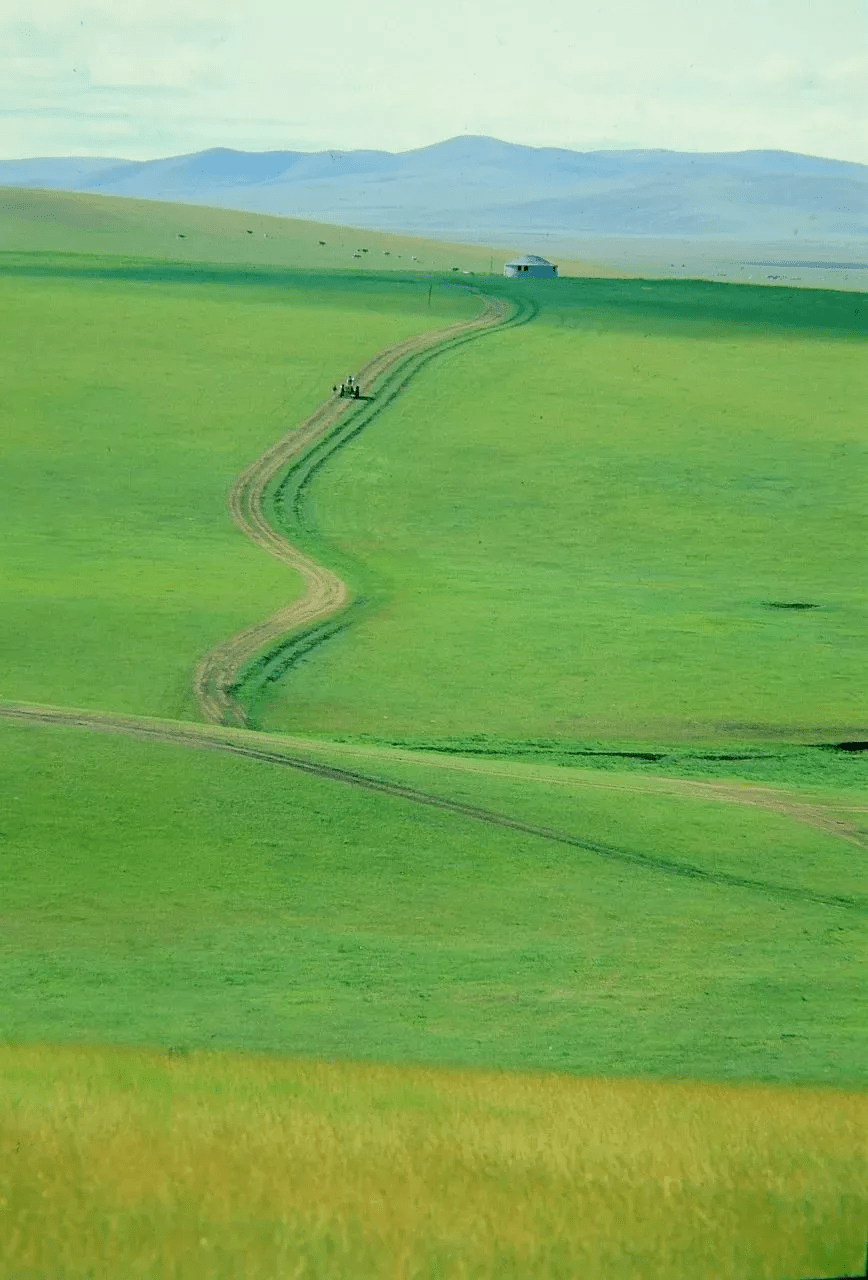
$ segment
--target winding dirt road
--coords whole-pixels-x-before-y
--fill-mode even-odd
[[[318,624],[344,609],[350,601],[347,585],[333,572],[296,548],[268,522],[263,512],[263,497],[277,476],[330,433],[344,417],[370,415],[368,401],[333,396],[258,458],[234,482],[227,500],[232,521],[253,542],[297,572],[305,582],[303,594],[271,616],[248,627],[211,649],[196,667],[193,680],[194,693],[203,718],[211,724],[247,725],[244,709],[232,694],[242,671],[252,659],[292,631]],[[411,337],[375,355],[357,374],[362,386],[377,399],[391,401],[429,357],[489,330],[524,318],[521,308],[503,299],[479,295],[485,303],[480,314],[473,319]]]

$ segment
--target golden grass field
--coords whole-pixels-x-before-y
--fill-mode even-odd
[[[784,1280],[860,1272],[863,1263],[868,1102],[864,1093],[817,1089],[582,1079],[559,1076],[312,1062],[228,1054],[175,1056],[131,1049],[0,1047],[0,1273],[4,1277],[207,1277],[435,1280],[628,1277],[643,1280]]]

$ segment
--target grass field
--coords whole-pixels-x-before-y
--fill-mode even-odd
[[[450,355],[417,379],[398,406],[378,419],[307,486],[307,519],[378,607],[299,666],[257,711],[267,729],[434,739],[480,733],[499,739],[804,740],[868,737],[864,666],[866,539],[863,493],[865,446],[861,407],[868,389],[866,314],[850,296],[681,282],[565,282],[537,293],[542,313],[531,323]],[[816,610],[773,609],[769,603],[815,603]]]
[[[34,1047],[0,1050],[0,1274],[22,1280],[48,1275],[260,1277],[293,1276],[316,1280],[475,1278],[563,1280],[640,1276],[645,1280],[786,1280],[859,1271],[864,1255],[866,1098],[846,1092],[573,1080],[562,1076],[452,1072],[289,1062],[236,1056],[179,1056]]]
[[[319,471],[298,470],[265,504],[295,540],[341,572],[361,598],[351,622],[265,687],[256,667],[243,689],[266,733],[195,726],[190,673],[205,649],[285,603],[301,583],[231,526],[224,497],[237,472],[316,406],[336,378],[398,339],[472,315],[479,303],[448,278],[344,268],[345,243],[317,245],[308,224],[134,202],[18,192],[0,204],[0,296],[4,352],[0,493],[8,528],[0,590],[0,699],[164,717],[209,751],[85,726],[0,721],[0,1276],[503,1277],[783,1280],[857,1272],[865,1259],[865,755],[829,745],[868,736],[863,677],[865,309],[859,296],[665,282],[569,280],[528,290],[537,318],[440,356]]]
[[[850,843],[781,815],[707,796],[607,785],[623,775],[590,775],[576,785],[572,770],[459,771],[388,758],[365,761],[322,748],[323,758],[557,829],[629,856],[624,860],[264,764],[66,728],[0,725],[3,793],[8,797],[3,850],[5,1036],[15,1040],[107,1041],[516,1068],[550,1067],[575,1073],[864,1084],[864,883],[859,852]]]
[[[4,430],[0,442],[0,496],[7,524],[7,543],[0,581],[0,696],[177,715],[192,714],[191,672],[204,649],[277,608],[300,589],[294,574],[253,547],[231,526],[224,494],[238,471],[318,404],[334,381],[382,347],[400,338],[475,313],[477,301],[453,285],[436,285],[428,307],[428,283],[281,271],[199,268],[97,259],[10,256],[0,259],[0,315],[5,336],[3,355]]]

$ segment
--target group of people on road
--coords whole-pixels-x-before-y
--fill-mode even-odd
[[[337,385],[333,386],[333,392],[339,392],[340,397],[347,397],[360,398],[360,385],[357,379],[352,375],[347,375],[339,387]]]

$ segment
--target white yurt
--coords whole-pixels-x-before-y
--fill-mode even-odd
[[[504,276],[512,278],[518,277],[549,278],[558,276],[558,267],[538,255],[529,254],[506,263],[503,272]]]

